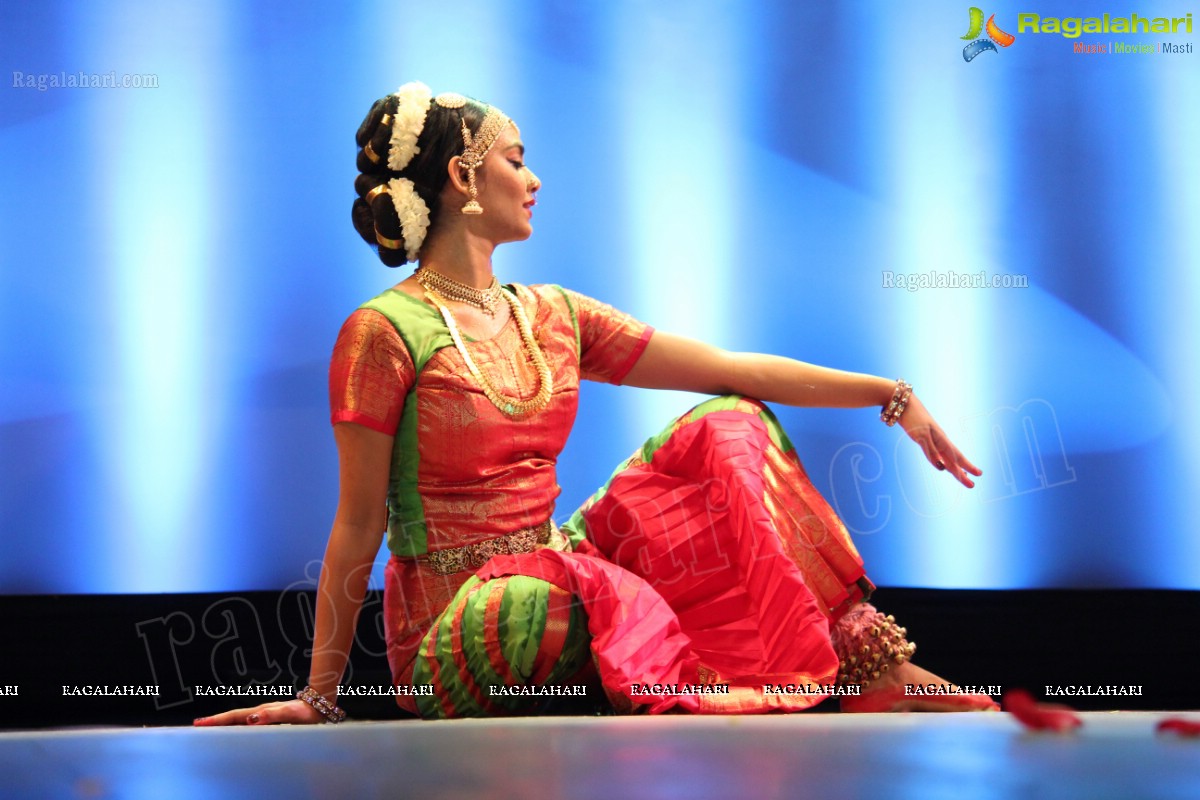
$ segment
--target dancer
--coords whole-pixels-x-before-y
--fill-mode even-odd
[[[788,438],[764,402],[827,407],[880,407],[884,423],[901,425],[933,464],[970,488],[981,473],[950,441],[906,382],[840,371],[774,356],[730,352],[658,330],[595,300],[555,285],[501,285],[491,269],[496,246],[528,238],[540,181],[527,165],[519,128],[499,110],[457,94],[433,95],[423,84],[411,83],[375,103],[359,129],[354,226],[388,267],[417,262],[416,272],[351,313],[338,338],[330,371],[330,398],[340,466],[340,497],[319,581],[314,652],[309,684],[295,700],[232,711],[196,721],[200,725],[341,721],[337,697],[372,564],[385,530],[391,557],[386,570],[385,614],[388,655],[401,708],[428,718],[538,713],[553,687],[579,687],[621,712],[749,713],[802,710],[826,696],[800,687],[861,687],[861,695],[843,697],[842,710],[967,710],[996,708],[984,695],[903,696],[903,685],[946,683],[913,664],[905,631],[865,602],[873,588],[844,526],[810,483]],[[555,463],[575,419],[580,378],[651,388],[686,390],[714,395],[651,438],[561,527],[555,525]]]

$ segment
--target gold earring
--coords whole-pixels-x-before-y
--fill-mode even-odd
[[[468,167],[468,185],[469,199],[467,203],[462,207],[461,212],[466,215],[479,215],[483,213],[483,209],[477,200],[477,190],[474,167]]]
[[[483,210],[477,199],[477,190],[475,178],[475,169],[483,165],[486,156],[504,129],[510,122],[509,118],[494,108],[489,107],[476,135],[472,136],[465,119],[460,119],[462,137],[464,145],[464,150],[461,161],[468,171],[468,190],[470,199],[462,208],[462,214],[476,215],[481,214]]]

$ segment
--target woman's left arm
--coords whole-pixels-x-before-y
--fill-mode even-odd
[[[887,378],[832,369],[779,356],[751,353],[732,353],[686,337],[655,331],[638,360],[623,380],[624,384],[646,388],[679,390],[718,395],[735,394],[793,406],[850,408],[875,406],[881,408],[891,399],[896,382]],[[899,423],[937,468],[944,469],[969,488],[975,485],[968,475],[978,476],[983,473],[956,448],[914,393]]]

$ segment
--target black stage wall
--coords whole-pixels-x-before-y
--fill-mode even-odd
[[[187,724],[196,717],[277,697],[222,697],[223,687],[272,686],[290,692],[306,683],[313,600],[312,592],[251,592],[239,594],[0,596],[0,614],[5,624],[0,665],[0,727],[15,728],[105,724],[153,726]],[[872,601],[908,628],[910,639],[918,644],[916,663],[961,684],[1030,689],[1039,696],[1083,710],[1176,710],[1200,708],[1200,693],[1193,678],[1200,622],[1200,592],[1149,590],[1041,590],[999,591],[881,588]],[[371,591],[359,621],[357,642],[345,686],[387,687],[390,682],[383,642],[380,594]],[[363,720],[403,717],[389,696],[343,697],[342,704],[352,716]],[[98,696],[96,691],[143,691],[157,686],[157,696],[130,694]],[[836,711],[836,701],[828,701],[817,710]]]

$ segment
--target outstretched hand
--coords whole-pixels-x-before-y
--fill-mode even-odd
[[[324,722],[324,717],[310,705],[301,700],[297,699],[288,701],[267,703],[251,708],[237,709],[212,716],[199,718],[194,721],[193,725],[199,727],[239,725],[302,724],[314,724]]]
[[[966,487],[971,488],[975,485],[968,475],[981,476],[983,472],[967,459],[950,440],[917,397],[912,394],[899,422],[906,432],[921,448],[930,462],[938,469],[947,471]]]

